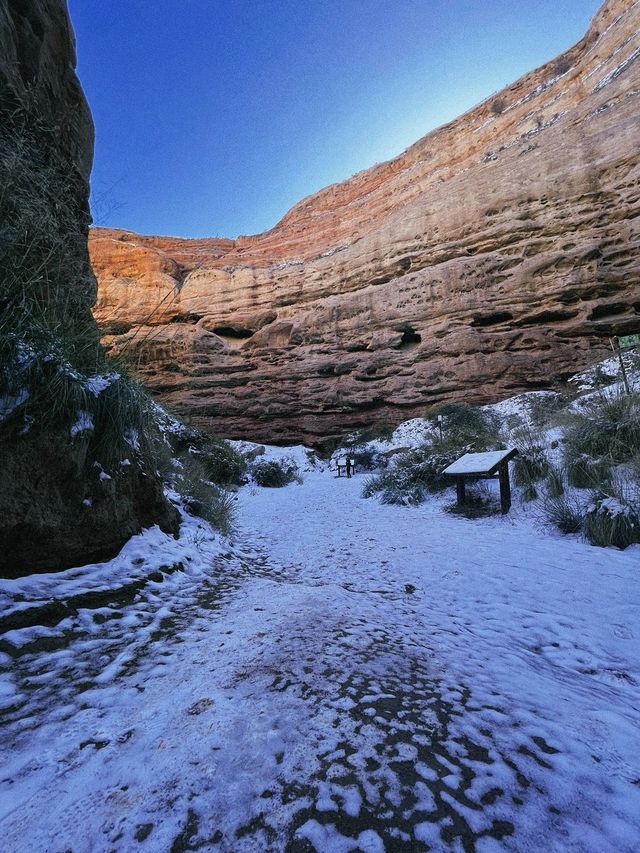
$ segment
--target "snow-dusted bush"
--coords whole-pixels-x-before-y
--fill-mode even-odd
[[[378,463],[378,455],[374,449],[370,447],[365,446],[358,448],[352,449],[348,455],[354,460],[357,471],[369,471],[375,468]]]
[[[582,531],[584,513],[582,508],[576,500],[566,494],[562,494],[554,497],[550,496],[546,497],[543,503],[543,509],[548,520],[562,532],[568,534]]]
[[[564,436],[568,456],[572,458],[589,457],[593,459],[605,459],[614,464],[627,462],[640,452],[640,395],[636,394],[628,395],[620,393],[612,396],[603,395],[590,400],[577,412],[570,417]]]
[[[243,455],[236,450],[227,442],[206,431],[188,428],[180,442],[191,454],[199,458],[209,480],[219,485],[242,485],[246,480],[247,462]]]
[[[209,480],[207,474],[207,467],[203,460],[192,454],[186,453],[180,460],[171,477],[171,484],[184,499],[185,507],[190,514],[203,518],[224,534],[230,533],[234,524],[235,496]]]
[[[633,501],[621,494],[609,495],[601,493],[594,494],[584,516],[584,534],[590,544],[603,547],[614,546],[623,549],[634,543],[640,543],[640,505],[637,501]]]
[[[547,496],[552,499],[557,498],[564,494],[566,486],[566,473],[561,467],[550,465],[549,466],[544,486]]]
[[[528,404],[532,423],[540,430],[551,422],[555,420],[555,416],[567,406],[569,401],[565,396],[559,393],[548,392],[530,395],[528,399]]]
[[[73,442],[86,441],[88,454],[105,468],[117,465],[126,458],[153,476],[157,470],[156,450],[164,443],[156,415],[157,408],[143,388],[120,367],[116,368],[100,359],[96,362],[103,368],[101,373],[87,373],[65,357],[62,347],[52,339],[47,350],[39,350],[8,337],[0,338],[0,352],[12,350],[11,377],[6,362],[0,378],[0,400],[12,399],[16,404],[5,406],[0,415],[0,436],[9,441],[18,441],[33,428],[66,433]]]
[[[550,467],[548,459],[542,446],[535,444],[529,444],[528,446],[521,444],[518,448],[520,454],[514,459],[512,468],[514,484],[519,486],[527,487],[543,479],[549,473]]]
[[[531,500],[538,496],[534,485],[544,479],[550,471],[550,464],[547,452],[547,442],[545,432],[543,428],[533,423],[526,423],[512,433],[512,441],[518,452],[512,464],[512,472],[514,484],[525,489],[524,500]]]
[[[382,503],[393,504],[418,504],[424,501],[429,492],[434,492],[451,484],[442,475],[442,471],[459,456],[458,450],[444,450],[433,445],[426,445],[422,447],[399,453],[393,457],[388,467],[378,475],[371,477],[365,482],[362,493],[362,497],[370,497],[378,493]]]
[[[25,110],[3,111],[0,121],[2,128],[0,135],[0,341],[11,336],[28,343],[35,350],[47,351],[52,341],[65,348],[65,356],[77,366],[91,368],[101,356],[97,326],[90,322],[90,307],[94,298],[95,282],[86,259],[86,234],[81,227],[86,215],[80,206],[85,190],[84,180],[75,164],[60,151],[57,128],[44,126],[35,118],[39,111],[34,106],[33,111]]]
[[[610,482],[612,475],[612,464],[607,458],[595,458],[586,453],[576,454],[572,449],[568,449],[565,456],[568,483],[577,488],[596,488]]]
[[[370,426],[361,428],[347,435],[341,443],[344,448],[354,449],[376,440],[387,440],[393,435],[393,427],[387,424],[381,423],[377,423]]]
[[[442,438],[437,438],[433,445],[443,449],[447,448],[456,449],[462,452],[481,452],[503,446],[500,434],[500,422],[496,415],[480,408],[460,403],[450,403],[438,407],[428,412],[425,418],[434,424],[438,424],[438,417],[442,417]]]
[[[250,468],[250,472],[257,485],[264,487],[275,488],[282,487],[296,481],[300,481],[297,467],[293,461],[282,460],[281,462],[274,460],[255,462]]]
[[[162,436],[154,415],[154,405],[148,395],[135,380],[119,372],[111,374],[110,380],[98,394],[90,394],[88,410],[92,415],[94,424],[94,436],[92,440],[95,454],[106,466],[117,463],[124,457],[137,458],[143,466],[151,471],[155,470],[157,446],[162,444]]]
[[[502,446],[498,418],[492,413],[460,403],[442,405],[426,414],[425,419],[430,425],[428,432],[433,436],[430,441],[418,447],[380,456],[378,462],[387,461],[386,467],[379,474],[368,479],[364,484],[363,497],[378,495],[383,503],[396,504],[417,504],[423,502],[429,492],[436,492],[452,483],[441,474],[443,470],[464,453],[482,451]]]

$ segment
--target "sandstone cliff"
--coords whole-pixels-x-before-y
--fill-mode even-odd
[[[74,42],[64,0],[0,0],[0,577],[62,568],[114,556],[127,539],[143,526],[159,523],[169,530],[177,529],[177,513],[166,501],[154,471],[144,469],[132,447],[126,464],[107,474],[107,458],[122,437],[111,434],[106,448],[106,432],[118,418],[126,425],[137,417],[136,403],[125,380],[114,373],[97,378],[96,374],[108,371],[91,308],[96,296],[96,282],[88,259],[88,179],[92,160],[93,124],[75,72]],[[123,419],[112,406],[123,403],[126,393],[129,407]]]
[[[583,39],[563,55],[527,75],[456,120],[428,134],[396,159],[373,167],[301,201],[270,232],[234,240],[181,240],[96,228],[90,235],[90,254],[100,287],[94,312],[109,347],[135,355],[140,372],[162,398],[195,421],[229,437],[312,441],[377,421],[397,422],[443,400],[492,401],[525,389],[543,387],[593,361],[605,349],[607,334],[640,329],[640,1],[606,0]]]

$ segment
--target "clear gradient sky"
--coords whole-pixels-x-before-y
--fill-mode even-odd
[[[78,44],[79,72],[96,123],[96,146],[92,185],[95,223],[147,233],[186,236],[230,236],[255,233],[272,227],[295,202],[323,187],[398,154],[430,130],[459,115],[495,91],[571,46],[583,35],[601,0],[146,0],[68,0]]]

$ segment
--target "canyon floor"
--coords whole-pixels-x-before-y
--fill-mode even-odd
[[[242,488],[238,496],[238,532],[231,546],[196,519],[186,519],[180,542],[153,529],[131,540],[116,560],[102,566],[0,582],[1,611],[11,617],[57,597],[61,612],[48,627],[5,628],[0,647],[0,832],[5,853],[128,851],[429,851],[636,851],[640,840],[640,712],[639,545],[621,551],[590,547],[576,536],[559,536],[516,505],[508,516],[469,520],[443,511],[449,494],[417,507],[386,506],[360,497],[364,475],[339,479],[325,466],[306,471],[303,482],[280,489]],[[95,599],[81,598],[91,584]]]

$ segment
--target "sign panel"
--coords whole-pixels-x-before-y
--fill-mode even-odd
[[[640,346],[640,334],[632,334],[634,335],[620,336],[618,338],[619,347],[624,349],[631,348],[636,346]]]

